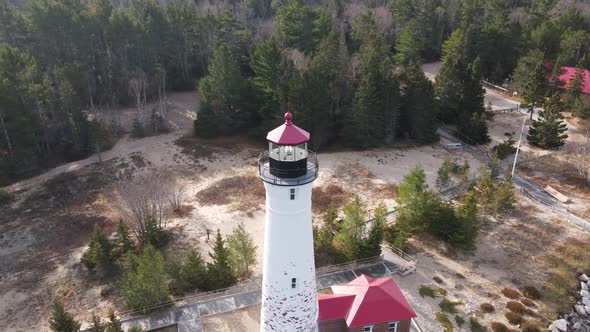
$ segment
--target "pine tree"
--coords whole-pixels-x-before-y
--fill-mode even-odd
[[[327,228],[330,232],[337,232],[339,228],[336,224],[336,223],[338,216],[338,212],[335,207],[331,207],[324,213],[323,222],[323,226]]]
[[[410,137],[423,144],[434,142],[438,139],[436,132],[437,128],[437,124],[435,120],[437,116],[437,110],[433,87],[431,83],[424,74],[422,68],[416,63],[412,63],[407,65],[406,76],[406,87],[404,88],[402,112],[400,124],[404,124],[400,129]]]
[[[540,106],[543,104],[547,91],[547,84],[546,79],[547,75],[547,71],[542,60],[541,62],[536,63],[533,69],[533,72],[530,73],[527,78],[524,82],[522,94],[525,102],[526,107],[530,108],[530,119],[534,118],[533,117],[534,108]]]
[[[560,98],[559,94],[554,94],[545,102],[545,109],[539,112],[540,119],[533,121],[528,133],[527,139],[530,144],[546,149],[553,149],[561,147],[565,144],[565,139],[569,136],[565,133],[567,130],[567,126],[561,113],[563,107]]]
[[[356,195],[353,202],[344,207],[344,217],[341,226],[341,230],[336,236],[337,247],[342,256],[348,261],[354,260],[362,257],[364,246],[364,239],[366,227],[365,221],[367,212],[360,197]]]
[[[188,256],[186,260],[182,266],[180,272],[181,284],[180,291],[183,292],[191,291],[195,289],[202,289],[200,290],[208,289],[209,279],[208,280],[207,266],[200,254],[194,251],[191,251]]]
[[[154,305],[168,300],[169,294],[165,271],[163,255],[151,245],[148,244],[143,247],[141,254],[137,256],[131,253],[127,253],[126,264],[121,283],[121,293],[128,308],[140,310],[145,313]]]
[[[478,227],[477,225],[478,203],[477,195],[475,191],[470,191],[463,199],[461,204],[458,209],[457,214],[460,224],[460,231],[454,236],[453,243],[467,249],[473,249]]]
[[[570,85],[566,92],[564,100],[564,106],[571,110],[573,116],[580,118],[587,118],[590,114],[590,109],[584,102],[582,98],[582,94],[584,73],[584,69],[578,64],[575,77],[570,81]]]
[[[234,275],[243,278],[250,276],[252,269],[256,264],[256,252],[257,248],[252,237],[245,229],[245,226],[241,221],[227,238],[227,246],[230,256],[229,255],[231,265],[234,270]]]
[[[91,240],[90,241],[89,246],[82,256],[81,261],[90,271],[96,268],[102,270],[108,270],[111,266],[113,258],[112,255],[112,245],[105,232],[98,224],[95,224]]]
[[[396,64],[405,68],[412,63],[420,63],[421,50],[420,47],[422,45],[419,39],[421,38],[416,20],[411,20],[403,29],[396,45],[396,51],[395,60]]]
[[[494,181],[490,174],[488,174],[483,176],[479,183],[477,184],[477,188],[479,192],[479,203],[483,214],[491,214],[495,209],[496,190],[496,186]]]
[[[448,187],[452,180],[451,175],[453,172],[456,164],[449,158],[446,158],[441,166],[438,170],[437,173],[436,185],[440,193],[441,192]]]
[[[334,245],[334,235],[330,229],[326,224],[321,226],[313,226],[314,246],[314,254],[315,266],[318,267],[334,264],[338,262],[339,258],[338,253]]]
[[[438,203],[436,196],[428,187],[426,183],[426,176],[423,169],[419,166],[415,166],[399,185],[396,200],[398,204],[397,210],[397,219],[396,224],[400,232],[411,234],[423,231],[427,226],[433,209]]]
[[[384,233],[387,226],[387,206],[382,202],[374,209],[374,216],[371,227],[368,232],[368,235],[366,239],[362,256],[359,258],[364,258],[373,257],[381,255],[381,245],[383,241],[384,237]]]
[[[117,257],[121,257],[127,253],[134,250],[135,245],[129,234],[129,227],[124,223],[122,219],[120,219],[117,225],[117,236],[114,245]]]
[[[78,332],[80,329],[80,324],[74,319],[72,314],[68,313],[65,309],[62,303],[59,299],[54,299],[53,303],[52,312],[49,320],[50,326],[51,331],[56,332]]]
[[[503,214],[508,212],[512,210],[516,202],[516,196],[514,192],[514,188],[512,180],[510,173],[507,173],[505,179],[498,185],[496,190],[494,194],[495,201],[494,202],[494,209],[496,214]]]
[[[218,229],[212,250],[214,251],[209,254],[212,261],[207,264],[209,285],[208,286],[213,290],[227,287],[235,283],[236,279],[231,265],[230,264],[230,254],[225,241]]]

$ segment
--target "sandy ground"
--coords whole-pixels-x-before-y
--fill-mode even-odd
[[[241,175],[256,176],[256,157],[266,146],[237,139],[207,141],[194,138],[182,138],[190,133],[198,98],[196,93],[170,95],[173,106],[168,118],[174,131],[169,134],[138,139],[122,138],[113,149],[102,154],[103,163],[98,165],[96,156],[58,167],[37,177],[14,184],[10,189],[17,194],[17,202],[10,207],[0,223],[0,258],[4,265],[0,272],[0,331],[46,330],[52,294],[66,295],[68,309],[84,322],[88,322],[93,311],[104,314],[109,306],[123,309],[112,281],[93,279],[78,263],[95,222],[113,230],[118,215],[108,198],[118,174],[140,172],[150,168],[164,168],[176,174],[181,181],[187,184],[186,202],[192,209],[185,217],[171,219],[169,228],[177,235],[167,251],[181,256],[194,247],[206,257],[209,250],[207,230],[228,234],[240,222],[244,223],[258,245],[258,261],[262,259],[264,224],[263,202],[248,211],[241,211],[232,204],[210,205],[200,203],[198,193],[215,185],[217,181]],[[550,231],[553,220],[546,212],[536,209],[521,198],[521,211],[507,220],[488,222],[481,234],[477,251],[472,255],[452,253],[441,244],[415,242],[418,270],[416,274],[397,279],[422,318],[421,322],[428,331],[439,331],[440,327],[433,320],[433,314],[438,311],[438,300],[422,299],[417,292],[421,284],[433,284],[432,276],[440,276],[451,297],[463,300],[462,315],[479,315],[476,308],[482,300],[493,301],[502,307],[503,300],[487,294],[497,294],[501,287],[526,283],[541,284],[544,275],[536,254],[544,251],[537,244],[554,241],[570,233],[570,229]],[[320,176],[315,185],[320,188],[332,184],[340,185],[350,197],[358,193],[371,208],[383,199],[391,209],[395,204],[393,197],[379,190],[381,185],[400,182],[410,169],[420,164],[424,169],[430,186],[434,186],[437,169],[448,156],[460,164],[466,159],[475,171],[481,164],[463,151],[451,153],[436,144],[431,146],[383,148],[360,152],[354,151],[320,153]],[[520,124],[516,115],[499,114],[490,125],[490,133],[495,142],[503,141],[505,132],[518,132]],[[65,190],[69,193],[61,204],[53,204],[55,196]],[[223,327],[232,322],[210,321],[207,326]],[[70,189],[68,178],[71,174],[80,186]],[[256,314],[245,313],[244,320],[256,322]],[[550,237],[547,242],[537,241],[542,235]],[[316,214],[314,222],[319,222],[321,216]],[[492,317],[483,316],[482,321],[488,321]],[[260,273],[260,263],[254,273]],[[458,278],[457,272],[468,278]],[[503,321],[501,315],[492,318]]]

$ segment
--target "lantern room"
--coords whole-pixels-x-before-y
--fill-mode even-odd
[[[286,113],[284,117],[284,124],[269,132],[266,138],[269,143],[268,151],[262,154],[259,160],[260,177],[267,182],[280,183],[290,185],[292,183],[299,184],[312,181],[317,177],[317,159],[315,154],[306,147],[310,137],[309,133],[293,124],[293,117],[291,113]]]

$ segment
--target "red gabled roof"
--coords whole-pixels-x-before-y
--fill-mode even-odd
[[[570,87],[572,81],[576,75],[577,68],[573,67],[561,67],[563,73],[560,75],[559,79],[564,82],[564,88],[567,89]],[[590,94],[590,71],[583,68],[582,91],[586,94]]]
[[[346,321],[348,327],[355,327],[410,319],[417,316],[407,301],[392,277],[376,279],[363,275],[348,283],[343,285],[332,286],[333,295],[323,295],[319,297],[320,321],[342,318]],[[354,295],[352,303],[347,296]]]
[[[296,145],[308,142],[310,138],[310,134],[304,130],[296,126],[292,122],[293,117],[291,113],[286,113],[284,117],[285,123],[279,127],[276,128],[268,133],[266,139],[271,142],[281,145]]]

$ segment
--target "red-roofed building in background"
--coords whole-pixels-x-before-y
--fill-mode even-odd
[[[564,89],[568,89],[570,86],[572,81],[575,79],[577,68],[573,67],[567,67],[565,66],[560,69],[562,69],[562,73],[559,78],[564,84]],[[585,69],[583,70],[582,91],[585,94],[590,95],[590,71]]]
[[[331,287],[333,294],[320,294],[318,299],[319,305],[319,313],[318,324],[320,332],[342,331],[377,332],[409,332],[411,324],[411,320],[416,314],[393,279],[389,277],[376,279],[363,275],[348,283]]]

